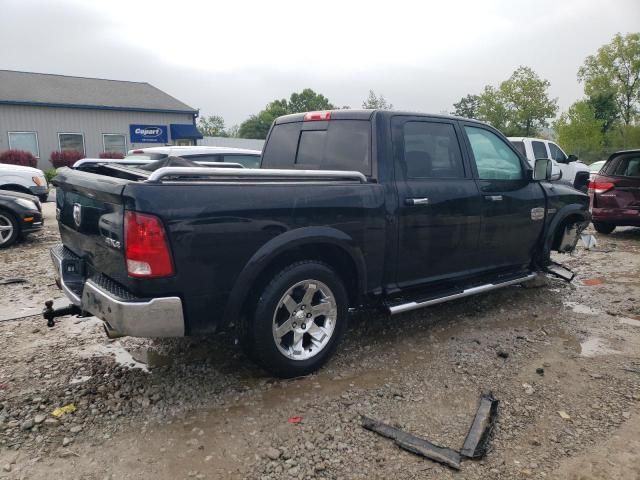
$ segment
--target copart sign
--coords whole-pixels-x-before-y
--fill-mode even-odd
[[[168,142],[168,130],[166,125],[150,125],[130,124],[130,139],[131,143],[160,143],[164,144]]]

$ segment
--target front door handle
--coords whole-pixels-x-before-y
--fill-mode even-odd
[[[428,205],[429,203],[429,199],[425,197],[421,197],[423,198],[406,198],[405,201],[405,205],[410,206],[424,205]]]
[[[485,199],[496,202],[498,201],[502,201],[503,199],[502,195],[485,195]]]

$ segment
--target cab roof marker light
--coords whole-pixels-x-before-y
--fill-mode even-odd
[[[307,112],[304,116],[303,121],[327,121],[331,119],[331,111],[316,111],[314,112]]]

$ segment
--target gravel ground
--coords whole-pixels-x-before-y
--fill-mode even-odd
[[[196,478],[307,479],[413,478],[508,479],[521,478],[640,479],[640,229],[622,229],[609,236],[599,236],[598,248],[557,258],[579,273],[572,285],[551,278],[536,288],[513,287],[391,318],[373,313],[356,315],[336,358],[317,374],[289,381],[275,380],[251,364],[235,344],[232,333],[201,339],[106,339],[98,320],[66,318],[50,330],[36,313],[46,298],[60,298],[51,274],[47,248],[58,241],[52,203],[48,203],[48,227],[12,249],[0,252],[0,277],[24,277],[27,283],[0,286],[0,469],[0,478],[157,479]],[[439,445],[460,448],[477,407],[480,393],[490,389],[501,403],[489,454],[480,461],[465,461],[458,472],[398,449],[393,442],[360,428],[362,414],[390,423]],[[73,404],[75,411],[55,418],[55,408]]]

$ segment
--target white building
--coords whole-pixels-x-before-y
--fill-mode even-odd
[[[51,152],[63,150],[78,150],[88,157],[97,157],[104,152],[118,152],[123,153],[132,148],[170,144],[177,145],[195,145],[197,140],[203,137],[196,128],[197,110],[183,103],[148,83],[100,79],[14,71],[0,70],[0,152],[9,149],[29,150],[38,158],[38,168],[49,169]]]

